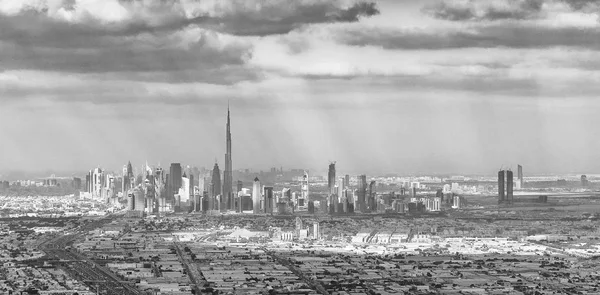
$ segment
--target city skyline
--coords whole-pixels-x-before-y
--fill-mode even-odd
[[[319,167],[330,160],[337,160],[346,170],[369,174],[393,172],[489,173],[503,165],[521,163],[532,173],[594,172],[599,158],[600,138],[592,126],[600,122],[594,111],[600,104],[594,97],[599,79],[597,58],[596,29],[600,27],[595,3],[582,4],[575,0],[461,1],[400,1],[384,0],[369,2],[311,0],[283,7],[277,1],[247,2],[226,1],[201,5],[189,0],[156,3],[117,1],[0,1],[1,48],[0,59],[4,61],[0,79],[0,125],[14,127],[0,129],[2,169],[43,170],[86,170],[92,166],[120,167],[124,161],[184,162],[207,166],[216,157],[222,158],[222,118],[229,100],[235,123],[230,130],[236,136],[234,169],[245,167]]]
[[[599,111],[600,69],[600,0],[0,0],[0,265],[0,294],[112,295],[191,294],[600,294],[600,152]]]

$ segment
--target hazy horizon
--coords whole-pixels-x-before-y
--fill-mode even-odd
[[[234,171],[243,167],[286,167],[325,170],[329,161],[338,161],[339,170],[361,173],[492,174],[500,168],[524,165],[526,174],[563,174],[599,170],[600,148],[598,101],[599,70],[600,4],[591,1],[565,0],[434,1],[384,0],[365,2],[349,0],[303,0],[292,3],[258,0],[194,1],[42,0],[0,1],[0,139],[0,170],[47,171],[86,171],[98,166],[117,171],[129,160],[135,165],[180,162],[211,168],[216,158],[224,165],[226,108],[231,107]]]

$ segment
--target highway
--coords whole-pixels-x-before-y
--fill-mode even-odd
[[[181,250],[180,242],[174,242],[175,246],[176,252],[179,257],[181,262],[184,266],[191,281],[194,286],[194,291],[195,289],[196,294],[202,294],[201,290],[204,285],[206,281],[201,271],[195,263],[188,258],[189,255]]]
[[[47,257],[69,262],[63,269],[70,274],[76,279],[85,283],[96,290],[98,294],[115,295],[139,295],[143,294],[140,290],[136,289],[133,285],[122,281],[113,273],[109,270],[99,265],[84,255],[68,250],[67,247],[79,238],[86,234],[91,230],[100,227],[111,219],[107,217],[87,224],[76,230],[73,234],[65,235],[41,243],[37,248],[46,253]]]
[[[262,250],[280,264],[286,267],[313,289],[317,291],[323,295],[331,295],[319,281],[313,280],[305,275],[294,265],[287,259],[280,257],[273,251],[268,250],[264,247],[260,249]]]

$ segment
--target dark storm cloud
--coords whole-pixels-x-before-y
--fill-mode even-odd
[[[497,47],[514,48],[534,48],[567,47],[587,48],[596,50],[600,49],[600,29],[594,28],[583,29],[575,28],[553,28],[514,24],[473,27],[468,31],[441,32],[433,33],[384,29],[356,30],[342,30],[335,34],[335,38],[342,43],[355,46],[378,46],[387,49],[406,49],[410,50],[423,49],[429,49],[433,50],[442,49],[473,48],[493,48]]]
[[[563,2],[568,4],[572,9],[577,10],[582,10],[588,8],[598,8],[599,5],[600,7],[600,1],[596,0],[560,0]]]
[[[88,35],[130,36],[145,33],[169,32],[183,29],[190,26],[196,26],[215,31],[234,35],[249,36],[259,36],[284,34],[307,24],[346,22],[357,22],[362,17],[369,17],[380,13],[374,2],[356,2],[349,7],[344,7],[340,0],[308,0],[288,2],[279,1],[237,0],[222,1],[222,5],[230,4],[233,8],[218,9],[218,13],[206,8],[202,9],[193,6],[202,2],[191,1],[191,6],[187,8],[187,2],[177,0],[163,1],[128,0],[119,0],[121,7],[130,13],[130,17],[119,21],[102,21],[100,16],[88,15],[74,23],[69,23],[62,21],[52,21],[48,7],[35,7],[25,6],[19,14],[11,17],[3,16],[0,10],[0,24],[15,27],[25,26],[25,28],[39,33],[38,37],[45,37],[41,34],[53,30],[70,30],[71,36]],[[73,11],[79,9],[77,0],[63,3],[62,9]],[[10,36],[14,37],[14,30],[9,30]]]
[[[311,24],[345,22],[357,22],[362,17],[368,17],[379,14],[376,4],[371,2],[358,2],[348,8],[341,8],[337,1],[302,1],[295,3],[271,2],[262,9],[252,11],[246,10],[236,11],[219,16],[212,16],[207,13],[189,18],[171,18],[159,25],[153,25],[143,20],[127,24],[120,30],[129,34],[177,29],[192,25],[224,33],[241,36],[261,36],[285,34],[306,24]],[[294,8],[290,9],[286,5],[290,5]]]
[[[147,33],[129,36],[121,32],[89,25],[65,23],[51,19],[43,15],[21,14],[21,15],[0,17],[0,66],[6,70],[17,70],[21,69],[83,73],[117,73],[126,80],[128,72],[134,80],[140,80],[178,82],[203,82],[219,84],[231,84],[239,81],[256,79],[258,74],[245,67],[246,61],[251,57],[252,51],[251,46],[238,43],[225,44],[212,32],[199,30],[189,37],[180,34],[163,32]]]
[[[217,49],[207,45],[204,41],[200,40],[187,49],[177,48],[164,48],[157,46],[140,47],[133,44],[107,44],[93,48],[63,48],[41,47],[10,44],[0,44],[0,56],[4,57],[0,62],[1,66],[5,69],[22,69],[89,73],[114,72],[152,72],[157,71],[161,72],[174,73],[178,72],[191,74],[195,71],[202,71],[217,74],[220,69],[225,66],[236,67],[242,67],[250,55],[250,49],[242,47],[233,47],[222,49]]]
[[[72,22],[61,19],[54,10],[44,7],[25,6],[20,13],[7,15],[0,12],[0,67],[11,71],[20,69],[85,73],[115,73],[124,79],[164,82],[199,82],[219,84],[232,84],[242,81],[260,79],[261,71],[245,66],[252,55],[252,47],[249,43],[230,41],[224,42],[217,32],[238,35],[262,36],[287,33],[305,24],[337,22],[357,22],[360,17],[369,16],[379,13],[374,3],[358,2],[349,7],[341,7],[341,1],[328,1],[314,0],[285,3],[278,1],[261,1],[258,6],[239,1],[241,9],[235,5],[228,9],[223,9],[218,13],[185,7],[182,1],[121,1],[120,5],[129,13],[125,19],[117,21],[107,21],[100,15],[88,14],[83,7],[86,3],[73,0],[62,3],[62,9],[76,13],[81,12]],[[230,0],[234,5],[237,0]]]
[[[519,20],[536,18],[542,9],[543,0],[532,0],[506,1],[507,6],[498,5],[494,5],[494,2],[486,1],[470,1],[466,4],[457,1],[449,0],[445,0],[424,8],[423,11],[431,15],[436,18],[454,21],[477,20],[475,21],[490,20],[505,20],[510,19]]]

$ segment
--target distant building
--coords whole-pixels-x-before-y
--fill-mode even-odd
[[[132,211],[136,210],[135,209],[135,196],[133,192],[129,192],[131,193],[127,194],[127,210]]]
[[[446,194],[447,194],[451,193],[451,185],[449,184],[445,184],[443,187],[443,193]]]
[[[498,203],[500,204],[505,202],[505,172],[504,170],[500,170],[498,173]]]
[[[273,214],[274,199],[273,192],[273,187],[269,186],[265,186],[263,189],[263,193],[265,202],[264,210],[266,214]]]
[[[231,127],[230,129],[231,124],[229,106],[228,107],[227,112],[226,135],[226,145],[225,164],[223,180],[223,190],[222,192],[223,196],[224,210],[234,209],[233,202],[233,197],[234,195],[232,191],[233,187],[233,181],[232,158],[232,146]]]
[[[298,238],[300,240],[304,240],[308,239],[308,235],[309,233],[308,229],[302,229],[299,231]]]
[[[462,204],[461,200],[462,201],[460,196],[453,196],[453,204],[452,208],[455,209],[461,209],[462,205]]]
[[[167,198],[171,198],[178,192],[181,187],[182,183],[181,184],[183,174],[181,164],[179,163],[171,163],[170,167],[168,185],[168,193]]]
[[[190,184],[190,180],[186,175],[185,173],[184,173],[181,180],[182,185],[178,192],[181,199],[181,202],[188,202],[190,199],[190,188],[189,190]]]
[[[237,192],[243,191],[242,190],[243,186],[243,182],[240,180],[238,180],[237,183]]]
[[[581,185],[585,187],[586,186],[588,185],[588,180],[586,175],[581,175]]]
[[[136,187],[136,188],[133,189],[133,193],[135,201],[134,202],[134,211],[142,211],[142,213],[145,209],[146,202],[145,201],[145,196],[142,190]]]
[[[300,186],[301,184],[301,192],[300,197],[296,200],[295,205],[298,209],[299,210],[305,210],[309,199],[309,176],[307,171],[305,171]]]
[[[287,203],[291,201],[292,201],[292,197],[291,190],[290,188],[283,188],[281,195],[280,202],[284,202]]]
[[[260,181],[257,176],[254,180],[253,187],[252,195],[253,205],[253,213],[256,214],[260,214],[261,212],[260,207],[261,209],[261,201],[262,197],[261,192],[261,186]]]
[[[376,210],[376,181],[371,181],[369,185],[368,203],[368,207],[370,211],[372,211]]]
[[[513,193],[513,189],[514,185],[513,180],[513,172],[509,170],[502,170],[498,172],[498,204],[509,203],[513,203],[514,198]]]
[[[345,186],[347,189],[350,185],[350,177],[347,173],[345,176]]]
[[[335,194],[336,193],[335,189],[336,175],[336,171],[335,162],[333,162],[329,164],[328,173],[328,191],[329,195]]]
[[[512,204],[514,200],[513,190],[514,186],[513,179],[513,173],[511,170],[507,170],[509,171],[506,171],[506,202],[510,204]]]
[[[321,201],[319,205],[319,211],[326,214],[327,212],[328,214],[328,202],[326,201]]]
[[[518,173],[517,177],[518,179],[516,184],[517,188],[518,189],[522,189],[524,186],[524,182],[523,167],[520,165],[518,165]]]
[[[343,190],[345,189],[344,180],[344,178],[340,177],[339,179],[338,177],[337,186],[336,184],[335,194],[340,198],[341,198],[343,194]]]
[[[310,214],[314,214],[315,212],[315,206],[314,201],[309,201],[308,204],[308,213]]]
[[[338,207],[338,198],[336,194],[330,194],[329,197],[329,204],[328,202],[329,212],[330,214],[334,214],[337,213]]]
[[[432,201],[431,211],[432,211],[436,212],[441,211],[442,203],[442,201],[440,197],[434,197]]]
[[[88,184],[87,191],[89,193],[92,195],[92,198],[100,198],[103,196],[103,192],[105,180],[104,173],[101,168],[94,168],[96,169],[90,171],[89,174],[89,178],[90,180]]]
[[[367,184],[366,175],[362,175],[358,176],[358,189],[357,194],[358,192],[357,199],[357,207],[355,207],[355,210],[359,210],[361,212],[365,212],[366,210],[366,202]]]
[[[212,186],[212,196],[216,196],[221,194],[221,187],[222,189],[221,180],[221,175],[218,163],[215,163],[212,173],[212,182],[211,180]]]
[[[296,217],[296,221],[295,224],[296,234],[299,235],[301,229],[302,230],[303,228],[303,223],[301,218],[300,217]]]

